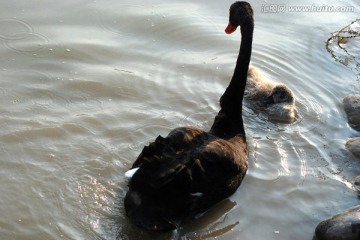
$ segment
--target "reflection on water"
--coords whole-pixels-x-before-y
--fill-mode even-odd
[[[269,122],[264,114],[251,108],[251,104],[246,101],[243,114],[249,143],[249,170],[239,190],[229,199],[177,231],[166,233],[154,233],[141,230],[129,222],[124,213],[123,200],[127,187],[124,175],[143,147],[160,134],[164,136],[173,128],[188,125],[209,129],[219,108],[218,101],[232,75],[240,38],[239,34],[227,36],[223,32],[228,20],[228,8],[232,2],[206,1],[197,2],[152,0],[146,3],[138,1],[111,1],[107,3],[83,0],[54,2],[52,1],[4,1],[0,10],[0,145],[0,187],[2,194],[0,201],[0,226],[2,239],[239,239],[311,239],[315,226],[326,217],[356,204],[358,200],[351,181],[360,171],[358,161],[343,148],[347,137],[360,135],[348,126],[341,105],[341,98],[360,89],[353,75],[359,76],[359,36],[358,3],[351,1],[346,2],[355,7],[355,12],[342,13],[266,13],[261,11],[263,4],[276,4],[276,0],[252,2],[255,13],[255,27],[253,53],[251,64],[260,69],[269,79],[286,84],[294,91],[299,118],[292,125]],[[298,4],[311,5],[310,0],[303,0]],[[332,0],[325,3],[339,5],[338,1]],[[324,41],[333,32],[325,48]]]
[[[180,234],[183,233],[182,237],[179,239],[186,240],[197,240],[202,239],[215,238],[223,235],[232,231],[239,223],[238,221],[234,222],[228,222],[228,216],[229,212],[236,206],[236,203],[228,199],[226,199],[216,205],[211,209],[196,219],[191,221],[192,222],[185,226],[180,230]]]

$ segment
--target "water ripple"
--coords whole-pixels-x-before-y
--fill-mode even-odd
[[[256,16],[252,63],[269,74],[269,78],[286,84],[294,91],[299,119],[291,125],[269,122],[266,116],[245,106],[243,113],[249,148],[249,170],[240,188],[231,198],[231,204],[226,206],[219,204],[217,214],[208,214],[183,228],[173,236],[169,233],[149,233],[134,226],[126,217],[123,201],[127,188],[127,182],[123,175],[137,157],[142,148],[159,135],[166,136],[172,128],[188,125],[209,129],[219,109],[218,101],[233,75],[241,34],[225,35],[223,29],[228,20],[228,4],[220,1],[150,1],[111,1],[106,4],[99,1],[83,1],[74,8],[74,3],[69,0],[48,4],[45,16],[43,8],[35,8],[36,1],[3,1],[3,12],[9,16],[20,16],[24,19],[0,18],[0,43],[3,56],[2,61],[0,93],[1,110],[0,133],[2,207],[3,217],[0,221],[5,239],[22,238],[47,239],[169,239],[173,238],[194,239],[210,238],[229,239],[291,239],[294,235],[304,239],[312,237],[315,224],[324,217],[358,201],[349,179],[359,173],[359,164],[344,148],[344,135],[357,134],[348,130],[341,106],[341,99],[349,89],[348,79],[352,79],[356,64],[349,56],[346,67],[333,61],[324,47],[324,37],[331,32],[333,23],[338,26],[343,19],[355,19],[352,12],[338,19],[334,13],[331,18],[322,18],[316,14],[267,14],[260,12],[262,2],[252,2]],[[358,60],[358,36],[339,44]],[[338,45],[335,54],[345,54]],[[338,44],[335,37],[330,47]]]
[[[47,47],[49,43],[49,39],[45,36],[39,33],[36,33],[31,25],[23,21],[16,19],[0,19],[0,37],[4,42],[5,47],[16,52],[30,54],[33,56],[39,56],[43,50]]]
[[[5,46],[14,51],[22,53],[31,53],[35,56],[37,55],[36,53],[40,51],[45,49],[48,45],[49,43],[49,39],[45,36],[41,34],[33,32],[29,32],[27,33],[21,33],[13,35],[14,39],[6,39],[5,42]]]
[[[166,39],[172,43],[170,44],[183,45],[198,49],[204,46],[203,42],[207,42],[208,46],[214,46],[214,44],[218,43],[218,37],[222,31],[219,31],[211,19],[206,16],[201,14],[197,6],[188,3],[186,4],[162,4],[156,8],[155,13],[159,17],[160,21],[154,23],[154,32],[158,35],[160,35],[162,39]]]
[[[145,35],[150,33],[152,24],[150,19],[152,15],[152,7],[142,5],[115,3],[108,5],[101,5],[98,10],[96,14],[99,24],[102,28],[106,30],[120,35],[124,37],[129,37],[134,36]],[[139,24],[134,24],[134,22]],[[131,21],[128,20],[131,19]]]
[[[318,126],[320,124],[324,122],[322,112],[323,114],[323,109],[319,103],[314,98],[310,97],[309,96],[306,100],[302,100],[302,99],[296,102],[298,119],[297,120],[297,121],[292,124],[297,126],[296,127],[296,131],[303,132],[307,132],[312,130]]]
[[[29,34],[33,33],[33,29],[32,26],[25,22],[17,19],[0,19],[0,38],[4,40],[19,40],[24,38]]]

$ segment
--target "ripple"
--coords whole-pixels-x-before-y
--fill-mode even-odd
[[[66,97],[66,102],[67,102],[66,106],[68,109],[77,110],[82,109],[82,111],[87,111],[91,110],[96,111],[103,108],[102,101],[98,100],[99,99],[94,99],[92,95],[79,92],[74,94],[74,96],[70,96]]]
[[[162,38],[171,41],[171,44],[182,45],[186,45],[190,47],[204,47],[213,46],[213,44],[218,44],[218,37],[222,31],[219,31],[214,23],[207,17],[201,14],[196,7],[190,4],[170,4],[168,5],[161,5],[161,7],[157,8],[155,13],[158,17],[158,22],[154,22],[153,26],[154,28],[154,32]],[[204,46],[204,42],[208,43]]]
[[[126,37],[131,37],[129,36],[148,34],[151,30],[151,20],[148,18],[152,15],[151,12],[150,7],[141,5],[129,4],[118,4],[117,3],[110,5],[102,6],[103,8],[98,11],[96,16],[101,27],[106,30]],[[133,24],[137,22],[139,24]],[[128,20],[131,19],[131,21]]]
[[[44,108],[50,109],[54,106],[55,102],[64,102],[62,97],[53,89],[54,85],[53,84],[54,82],[50,75],[44,72],[30,69],[23,69],[25,70],[10,71],[3,75],[2,81],[4,94],[3,98],[8,101],[9,99],[13,99],[13,103],[21,103],[26,109],[21,110],[23,114],[28,111],[32,111],[34,105]],[[18,79],[18,84],[21,85],[21,88],[13,88],[14,79]],[[36,108],[38,110],[40,109]]]
[[[325,122],[326,122],[326,116],[323,116],[323,109],[321,105],[317,101],[317,100],[311,97],[307,97],[306,101],[302,99],[296,101],[296,115],[297,117],[295,121],[291,123],[285,123],[273,121],[269,120],[267,114],[261,111],[257,111],[245,101],[245,104],[243,109],[244,121],[247,131],[249,131],[250,135],[257,136],[262,132],[266,132],[272,140],[274,134],[277,138],[277,135],[282,132],[290,133],[297,132],[308,132],[312,131]]]
[[[40,106],[47,107],[53,106],[55,102],[56,102],[54,93],[52,91],[36,90],[38,91],[34,91],[33,94],[34,98],[32,100],[33,103]]]
[[[183,124],[181,125],[189,125],[197,127],[203,129],[208,129],[210,128],[214,118],[216,115],[216,113],[214,112],[210,112],[205,110],[207,109],[198,109],[193,112],[197,112],[186,116],[183,120]]]
[[[32,33],[33,33],[33,29],[30,25],[23,21],[16,19],[0,19],[0,38],[6,40],[18,40],[26,37],[27,34]]]
[[[41,50],[45,49],[48,45],[49,43],[49,39],[45,36],[38,33],[30,32],[26,33],[16,34],[12,36],[18,36],[17,38],[11,39],[6,39],[5,42],[5,46],[12,50],[15,50],[16,52],[27,53],[32,53],[33,55]]]
[[[292,124],[298,127],[296,131],[303,132],[307,132],[312,130],[318,126],[319,124],[323,123],[323,117],[322,115],[323,111],[322,107],[314,98],[308,97],[305,103],[302,99],[296,102],[297,112],[298,117],[297,121]]]
[[[284,157],[284,152],[279,152],[276,139],[275,141],[265,139],[253,139],[253,143],[254,149],[250,151],[249,158],[250,162],[253,166],[249,168],[249,172],[248,174],[257,179],[268,181],[274,181],[284,174],[282,174],[281,165],[282,163],[277,161],[277,159],[282,159],[281,153]],[[268,157],[271,156],[271,159]]]
[[[51,88],[53,82],[51,76],[44,72],[28,69],[30,70],[22,70],[11,73],[20,76],[27,81],[31,82],[31,85],[24,84],[23,89],[25,90],[16,94],[23,96],[26,96],[33,104],[49,108],[54,105],[57,100],[62,98],[56,94]]]
[[[58,127],[42,127],[44,128],[40,128],[28,129],[18,130],[14,132],[6,134],[1,136],[1,140],[8,143],[11,142],[17,143],[18,142],[25,141],[30,139],[34,140],[35,139],[45,139],[58,138],[62,138],[66,134],[64,130]]]

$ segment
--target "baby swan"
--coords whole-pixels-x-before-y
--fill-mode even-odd
[[[264,110],[268,115],[270,121],[278,122],[291,123],[296,121],[297,117],[295,105],[295,99],[293,93],[290,88],[283,84],[274,82],[265,78],[254,66],[250,66],[248,71],[247,80],[247,85],[245,91],[245,98],[251,101],[252,106],[257,110]]]

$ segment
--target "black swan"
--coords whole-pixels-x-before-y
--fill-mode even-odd
[[[242,117],[242,103],[246,82],[251,53],[254,23],[252,7],[246,2],[236,2],[230,6],[229,24],[225,31],[230,35],[240,24],[242,39],[234,73],[229,85],[220,100],[220,109],[209,132],[193,127],[182,127],[172,130],[166,138],[158,136],[155,141],[144,147],[142,151],[127,174],[131,177],[128,184],[129,188],[124,200],[126,214],[136,225],[151,230],[170,230],[206,211],[215,204],[233,194],[242,182],[247,170],[247,146]]]
[[[293,93],[289,87],[284,84],[274,82],[270,80],[265,78],[254,66],[250,66],[248,72],[247,84],[244,97],[250,100],[253,107],[258,110],[264,110],[267,112],[269,120],[279,122],[291,123],[295,121],[297,117],[295,106],[295,98]]]

